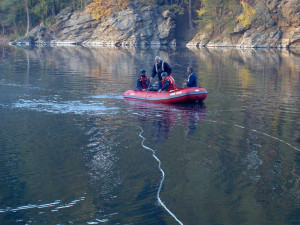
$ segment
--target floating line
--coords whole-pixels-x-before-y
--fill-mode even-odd
[[[210,120],[207,119],[203,121],[206,121],[214,123],[219,123],[223,124],[230,125],[241,128],[242,129],[247,129],[257,133],[259,133],[263,135],[276,140],[281,142],[298,151],[300,151],[300,149],[296,147],[289,143],[288,142],[276,137],[269,134],[265,133],[264,132],[249,128],[247,128],[243,126],[236,124],[230,124],[226,122],[218,121],[214,120]]]
[[[155,155],[155,151],[152,149],[144,145],[144,141],[147,139],[141,135],[144,131],[141,127],[137,125],[141,130],[141,133],[138,135],[143,139],[141,143],[143,148],[148,149],[146,150],[152,151],[152,155],[158,163],[158,167],[162,174],[162,176],[159,187],[157,194],[157,198],[160,205],[180,224],[183,225],[183,223],[170,211],[162,201],[160,198],[160,194],[165,177],[165,174],[161,167],[161,162],[157,156]]]
[[[298,151],[300,151],[300,149],[298,149],[298,148],[283,140],[276,137],[263,132],[257,130],[251,129],[251,130],[255,132],[260,133],[266,136],[274,139],[284,143],[294,149]]]

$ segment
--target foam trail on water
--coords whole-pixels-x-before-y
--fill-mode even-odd
[[[61,203],[60,199],[55,201],[51,203],[41,204],[40,205],[34,204],[30,204],[22,206],[20,206],[16,208],[7,207],[6,209],[0,209],[0,213],[9,212],[11,211],[14,212],[21,210],[25,210],[30,209],[39,208],[39,209],[41,208],[52,207],[56,205]]]
[[[159,187],[157,194],[157,198],[160,205],[180,224],[183,225],[183,223],[170,211],[162,201],[160,198],[160,194],[165,177],[165,174],[161,167],[161,162],[157,156],[155,155],[155,151],[152,149],[144,145],[144,141],[147,139],[141,135],[145,131],[139,126],[137,126],[141,129],[141,133],[138,135],[143,139],[141,143],[143,147],[144,148],[150,151],[152,151],[152,155],[156,160],[158,163],[158,167],[162,174],[162,176]]]

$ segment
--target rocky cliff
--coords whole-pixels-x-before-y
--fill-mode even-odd
[[[118,12],[103,20],[95,20],[88,14],[87,10],[81,11],[75,11],[71,8],[68,8],[62,11],[57,15],[55,24],[47,28],[45,26],[41,25],[31,30],[29,34],[24,39],[13,42],[12,44],[72,44],[110,46],[132,46],[161,45],[175,45],[176,43],[174,35],[175,33],[175,24],[172,18],[169,10],[161,10],[156,7],[139,3],[129,6],[126,10]]]
[[[236,20],[235,28],[230,33],[228,27],[222,30],[224,31],[217,34],[213,32],[204,32],[202,29],[186,46],[197,46],[195,47],[203,46],[212,47],[227,46],[244,48],[248,47],[257,48],[262,47],[267,48],[271,47],[280,48],[287,48],[300,47],[300,0],[262,0],[260,1],[252,1],[252,6],[255,10],[251,25],[245,27]]]
[[[175,34],[181,31],[175,31],[175,15],[168,10],[149,5],[136,2],[123,11],[118,12],[103,20],[95,20],[88,14],[87,10],[81,11],[75,11],[71,8],[67,8],[59,13],[56,18],[56,22],[53,26],[46,27],[42,25],[36,27],[23,39],[11,43],[13,44],[52,44],[56,45],[61,44],[65,45],[70,44],[106,46],[112,46],[133,47],[138,46],[143,47],[151,45],[169,45],[173,46],[176,45]],[[245,26],[237,20],[227,24],[217,31],[199,28],[200,30],[187,45],[189,47],[198,47],[202,46],[211,47],[221,47],[219,46],[246,48],[291,48],[300,47],[300,0],[248,0],[248,2],[255,11],[250,25]],[[226,13],[230,15],[230,10]]]

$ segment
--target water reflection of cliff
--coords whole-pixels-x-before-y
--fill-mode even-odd
[[[299,76],[300,66],[299,62],[300,56],[286,50],[281,51],[277,49],[260,49],[256,50],[252,49],[234,49],[230,48],[210,49],[203,48],[201,49],[190,49],[199,59],[203,63],[203,67],[199,72],[203,77],[204,80],[207,72],[212,71],[216,73],[227,74],[234,74],[233,79],[238,79],[238,81],[242,83],[243,90],[250,88],[253,88],[252,93],[258,88],[267,88],[266,92],[273,86],[265,86],[268,82],[275,83],[280,83],[279,95],[285,96],[293,90],[290,89],[297,87],[299,84],[300,78]],[[273,69],[275,64],[279,69]],[[235,67],[238,70],[230,70]],[[231,63],[234,67],[230,67]]]
[[[56,70],[69,72],[72,71],[78,74],[82,74],[85,76],[104,81],[101,87],[96,87],[94,91],[99,93],[105,89],[109,89],[112,87],[122,89],[122,92],[128,88],[131,88],[135,86],[135,79],[141,68],[152,68],[155,55],[159,55],[167,61],[169,60],[169,55],[164,49],[145,50],[132,48],[128,49],[108,48],[89,48],[78,46],[74,46],[72,47],[48,47],[42,48],[24,49],[26,53],[28,61],[34,62],[38,62],[43,69],[48,70]]]

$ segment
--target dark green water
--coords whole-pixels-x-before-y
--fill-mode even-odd
[[[175,217],[184,224],[192,225],[209,224],[300,224],[300,56],[289,51],[225,49],[221,50],[157,49],[143,50],[131,49],[125,50],[100,48],[64,47],[25,49],[0,47],[0,224],[179,224]],[[200,85],[207,89],[208,96],[204,104],[188,105],[161,105],[139,102],[123,101],[122,94],[128,89],[134,88],[137,76],[141,68],[145,67],[150,75],[155,55],[159,55],[172,66],[175,80],[179,84],[187,78],[186,67],[192,65],[200,80]],[[165,175],[160,172],[158,161],[152,156],[153,150]],[[158,202],[159,197],[169,211]]]

